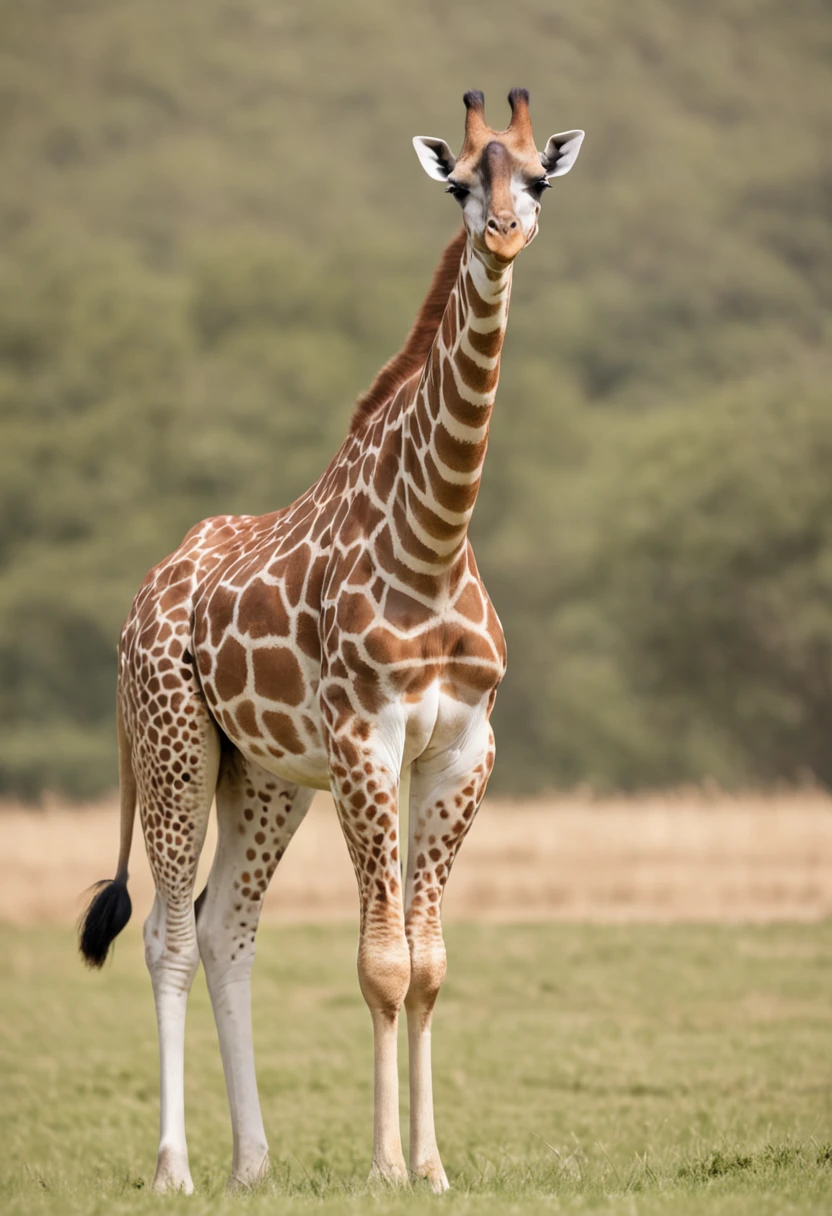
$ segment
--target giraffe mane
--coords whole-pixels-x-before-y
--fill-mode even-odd
[[[403,346],[379,371],[370,386],[356,401],[350,423],[349,434],[359,433],[371,418],[375,416],[405,382],[423,368],[440,325],[452,290],[456,282],[466,241],[466,231],[463,226],[446,246],[435,272],[428,292]]]

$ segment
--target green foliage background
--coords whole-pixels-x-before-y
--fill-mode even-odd
[[[824,0],[657,0],[456,4],[256,0],[0,2],[0,792],[91,794],[114,783],[113,693],[116,634],[142,576],[200,516],[269,510],[291,499],[317,475],[343,435],[353,399],[403,338],[458,212],[422,174],[409,143],[416,132],[461,142],[464,88],[484,88],[491,123],[502,126],[508,86],[529,86],[537,136],[580,125],[589,133],[576,170],[545,198],[541,236],[516,266],[511,322],[485,480],[473,531],[479,561],[508,634],[510,669],[497,704],[498,787],[521,792],[584,781],[604,789],[713,778],[725,784],[832,777],[832,412],[829,393],[832,286],[832,107],[829,102],[832,14]]]

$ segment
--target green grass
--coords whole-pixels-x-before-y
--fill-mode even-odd
[[[354,974],[354,931],[350,927],[266,929],[261,934],[255,977],[255,1032],[264,1115],[274,1160],[274,1175],[257,1194],[240,1198],[223,1194],[231,1136],[214,1029],[202,975],[194,986],[188,1031],[187,1092],[189,1143],[197,1196],[165,1199],[166,1210],[199,1212],[408,1212],[432,1207],[450,1212],[799,1213],[832,1211],[832,1027],[832,924],[765,928],[528,926],[455,926],[447,933],[451,968],[438,1010],[434,1045],[438,1134],[453,1192],[438,1200],[424,1193],[392,1194],[368,1188],[372,1088],[370,1026]],[[0,930],[0,1209],[5,1213],[118,1213],[159,1209],[150,1193],[157,1122],[156,1042],[151,995],[137,927],[132,925],[103,976],[84,972],[67,930]]]

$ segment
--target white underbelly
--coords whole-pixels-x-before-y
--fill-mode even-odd
[[[323,748],[317,747],[311,751],[302,755],[287,754],[279,758],[266,754],[261,754],[262,748],[255,752],[243,742],[236,742],[241,751],[262,768],[284,781],[289,783],[319,790],[328,790],[330,786],[330,776],[327,756]]]

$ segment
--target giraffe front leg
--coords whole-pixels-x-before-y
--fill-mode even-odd
[[[407,1185],[408,1175],[401,1144],[397,1054],[398,1019],[410,979],[410,957],[405,935],[398,840],[398,777],[400,761],[380,757],[370,745],[335,739],[331,743],[332,788],[341,824],[357,877],[360,901],[360,933],[358,953],[358,980],[372,1019],[374,1042],[374,1128],[371,1176],[396,1185]]]
[[[411,978],[405,1002],[407,1015],[410,1075],[410,1170],[414,1176],[425,1179],[436,1193],[448,1190],[448,1181],[440,1157],[435,1134],[432,1082],[431,1029],[434,1005],[446,973],[446,955],[441,922],[442,895],[454,858],[482,800],[494,758],[493,735],[487,721],[471,738],[449,767],[441,768],[441,757],[412,767],[406,891],[406,934],[411,956]]]

